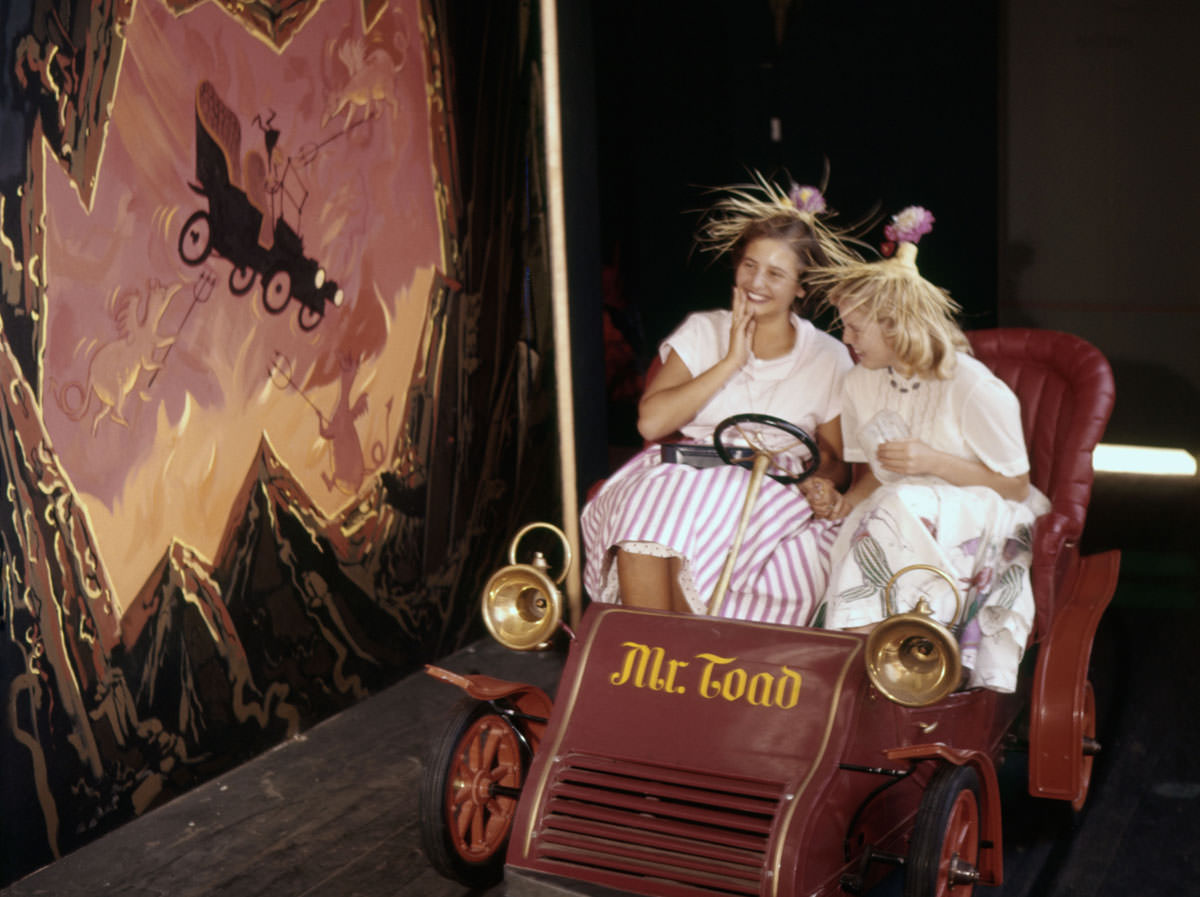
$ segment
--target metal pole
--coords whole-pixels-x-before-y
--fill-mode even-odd
[[[574,557],[583,557],[579,547],[578,497],[576,491],[576,461],[570,333],[569,298],[565,223],[558,36],[556,0],[543,0],[539,3],[544,88],[546,176],[548,204],[555,368],[559,433],[563,528]],[[581,580],[577,564],[571,566],[565,585],[569,618],[572,625],[577,624],[581,613]]]

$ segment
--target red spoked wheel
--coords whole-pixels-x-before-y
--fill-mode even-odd
[[[904,897],[970,897],[980,876],[978,869],[981,823],[979,778],[973,766],[944,765],[934,774],[922,798],[915,825],[905,873]]]
[[[488,703],[469,699],[460,703],[442,736],[428,756],[420,795],[422,843],[428,860],[443,875],[473,887],[488,887],[502,878],[505,853],[528,761],[516,731]]]

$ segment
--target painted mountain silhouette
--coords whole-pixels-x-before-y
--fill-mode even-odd
[[[0,639],[0,695],[4,695],[6,724],[0,734],[0,772],[5,812],[0,815],[0,886],[399,679],[479,631],[475,596],[513,530],[515,507],[506,500],[525,428],[515,427],[519,354],[501,364],[501,385],[488,394],[473,395],[467,381],[477,364],[458,363],[480,325],[480,305],[441,287],[426,325],[428,350],[417,363],[392,459],[367,482],[357,501],[331,519],[322,514],[265,439],[229,511],[226,531],[212,560],[175,541],[119,621],[87,519],[46,435],[37,400],[0,331],[0,457],[13,508],[0,522],[6,564],[0,572],[0,616],[9,637]]]

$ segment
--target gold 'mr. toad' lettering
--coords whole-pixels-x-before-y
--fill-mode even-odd
[[[775,706],[785,710],[796,706],[799,701],[802,679],[800,673],[790,669],[786,666],[780,666],[783,675],[777,683],[774,698]]]
[[[760,672],[750,679],[747,699],[750,704],[757,706],[770,706],[772,698],[771,689],[775,684],[773,676],[766,672]]]
[[[713,698],[719,696],[722,692],[722,688],[711,680],[714,664],[726,665],[731,663],[737,658],[729,658],[707,653],[700,653],[696,658],[708,661],[702,668],[699,692],[704,698]]]
[[[621,646],[628,649],[621,670],[611,675],[610,680],[613,685],[622,685],[629,681],[632,675],[632,685],[637,688],[648,687],[652,690],[681,694],[686,690],[682,685],[676,687],[675,680],[679,668],[688,666],[688,662],[671,659],[667,660],[668,671],[665,679],[660,675],[665,657],[665,650],[659,646],[652,647],[641,643],[625,642]]]
[[[799,703],[802,681],[801,673],[780,665],[778,675],[764,670],[751,675],[736,663],[738,658],[700,652],[694,659],[702,662],[699,666],[698,694],[705,699],[719,698],[728,702],[744,701],[752,706],[791,709]],[[609,676],[613,686],[627,685],[676,695],[686,693],[687,687],[676,679],[691,662],[667,657],[664,647],[624,641],[621,646],[626,649],[620,669]]]
[[[738,658],[720,656],[708,653],[700,653],[696,658],[707,662],[701,667],[700,696],[707,698],[719,697],[731,702],[743,699],[755,706],[773,706],[783,709],[790,709],[798,704],[802,680],[800,673],[785,666],[780,667],[781,675],[777,676],[765,671],[748,678],[746,671],[737,666],[731,666]],[[729,666],[728,670],[717,669]]]

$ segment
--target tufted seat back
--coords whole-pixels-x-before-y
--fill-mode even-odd
[[[1103,354],[1091,344],[1071,334],[1047,330],[1016,328],[971,331],[967,334],[976,356],[1011,387],[1019,399],[1031,467],[1031,481],[1051,499],[1052,510],[1039,521],[1035,532],[1033,586],[1038,606],[1037,632],[1045,633],[1054,613],[1057,586],[1071,554],[1078,551],[1093,483],[1092,452],[1103,434],[1114,404],[1115,390],[1111,369]]]

